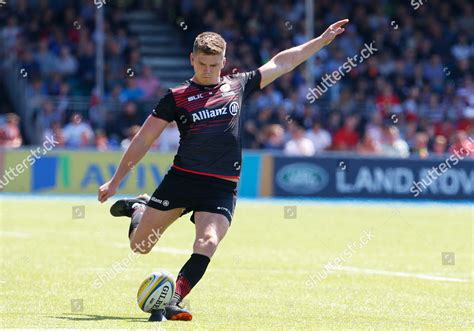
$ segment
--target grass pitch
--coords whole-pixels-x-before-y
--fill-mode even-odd
[[[136,303],[136,293],[140,284],[151,271],[162,268],[176,274],[191,253],[195,230],[186,215],[170,227],[153,251],[149,255],[137,256],[130,253],[127,238],[128,220],[115,219],[108,214],[109,203],[102,205],[92,199],[38,199],[3,197],[0,203],[0,259],[0,326],[11,328],[159,328],[168,329],[305,329],[378,328],[469,329],[473,326],[472,240],[473,208],[466,205],[425,205],[379,204],[375,205],[328,203],[240,201],[230,231],[212,260],[204,277],[185,302],[195,315],[192,322],[146,323],[148,315],[140,311]]]

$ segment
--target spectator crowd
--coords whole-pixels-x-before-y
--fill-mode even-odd
[[[351,19],[344,34],[311,58],[308,66],[302,65],[251,97],[246,106],[243,119],[243,143],[245,148],[279,151],[286,154],[310,156],[328,151],[338,151],[398,157],[440,155],[457,151],[474,141],[474,4],[469,0],[429,1],[415,9],[409,2],[320,0],[314,2],[314,35],[320,35],[329,24],[346,17]],[[134,8],[105,5],[105,96],[99,100],[94,89],[96,70],[95,58],[97,34],[94,30],[94,16],[97,9],[92,1],[73,1],[69,4],[51,0],[37,0],[38,7],[25,0],[17,0],[14,10],[1,13],[0,37],[8,54],[18,59],[29,75],[28,97],[37,115],[35,124],[44,129],[44,134],[55,134],[64,146],[73,148],[94,147],[100,150],[126,148],[151,110],[142,104],[156,104],[165,91],[151,68],[142,64],[138,38],[127,30],[126,12]],[[183,43],[190,50],[195,36],[202,31],[216,31],[227,40],[227,64],[223,74],[256,69],[280,51],[305,42],[305,0],[270,1],[258,0],[227,1],[223,0],[163,1],[138,1],[140,9],[153,9],[178,29],[177,21],[184,21],[189,28],[182,32]],[[324,75],[333,73],[371,41],[379,50],[357,66],[312,104],[307,98],[308,91],[318,85]],[[0,144],[14,148],[22,145],[22,139],[18,127],[20,119],[14,114],[8,114],[0,124]],[[176,150],[179,134],[176,125],[172,123],[153,148],[164,151]],[[89,96],[89,112],[80,114],[70,107],[75,96]],[[98,105],[105,102],[112,107],[104,112],[98,111]],[[307,69],[313,76],[315,81],[307,81]],[[134,76],[127,75],[128,70],[133,70]]]

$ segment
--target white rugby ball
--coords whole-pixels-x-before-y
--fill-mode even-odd
[[[176,285],[174,276],[170,273],[166,271],[155,271],[144,280],[139,288],[137,295],[137,303],[142,311],[149,313],[153,310],[163,309],[170,301],[174,294]]]

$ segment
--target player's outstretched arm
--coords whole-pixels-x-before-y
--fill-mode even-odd
[[[323,34],[305,43],[283,51],[274,56],[271,60],[259,68],[262,77],[261,80],[260,88],[263,88],[282,75],[291,71],[300,64],[305,61],[324,46],[329,44],[336,36],[344,32],[343,24],[344,25],[349,22],[348,18],[337,22],[329,26]]]
[[[143,157],[168,124],[168,122],[159,118],[150,115],[144,123],[139,131],[132,140],[129,146],[124,154],[116,171],[111,180],[99,187],[98,194],[98,199],[102,204],[110,197],[114,195],[121,181],[127,174]]]

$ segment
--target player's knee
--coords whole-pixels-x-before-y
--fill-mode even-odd
[[[136,243],[138,242],[131,241],[130,244],[131,249],[134,253],[141,254],[146,254],[150,252],[153,246],[151,245],[147,245],[142,242]]]
[[[140,254],[146,254],[150,252],[154,246],[159,240],[161,236],[160,232],[157,230],[153,230],[147,237],[143,238],[143,236],[137,236],[136,232],[135,234],[130,241],[130,246],[133,252]]]
[[[194,246],[195,250],[197,248],[203,250],[210,251],[208,252],[213,252],[215,251],[217,247],[219,242],[217,237],[216,236],[208,235],[204,235],[203,237],[199,238],[196,239]]]
[[[134,245],[131,245],[131,248],[134,253],[141,254],[147,254],[152,250],[150,249],[152,248],[148,249]]]

